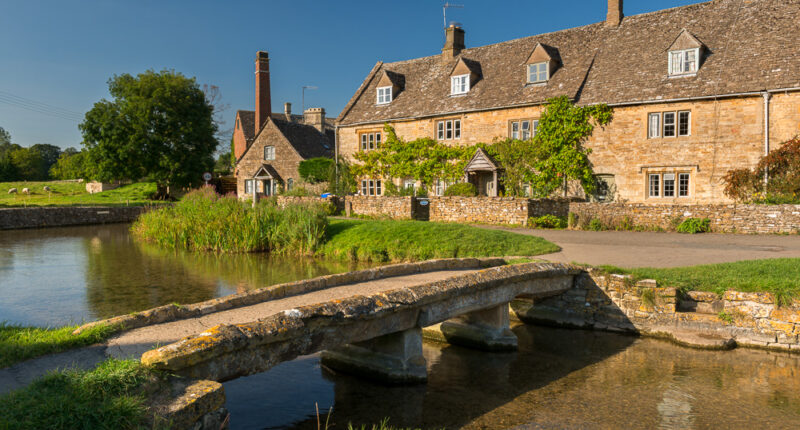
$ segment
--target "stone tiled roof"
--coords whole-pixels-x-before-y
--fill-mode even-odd
[[[451,96],[449,74],[454,62],[443,63],[439,55],[391,63],[378,63],[339,116],[341,125],[396,119],[439,115],[447,113],[539,104],[551,97],[566,95],[582,104],[601,103],[618,104],[724,95],[800,86],[800,35],[796,24],[800,17],[800,0],[715,0],[698,4],[627,17],[623,19],[619,27],[608,27],[600,23],[463,50],[459,56],[480,64],[481,75],[467,95]],[[667,67],[668,49],[685,29],[708,48],[696,76],[669,78]],[[559,63],[547,84],[527,85],[524,64],[539,42],[556,52]],[[405,85],[390,104],[377,106],[374,97],[377,79],[384,70],[403,76]]]
[[[297,152],[305,159],[316,157],[333,157],[334,135],[334,118],[325,118],[326,129],[324,133],[320,133],[315,127],[304,124],[302,115],[292,115],[292,122],[287,121],[284,113],[275,113],[271,115],[273,121]],[[254,140],[255,111],[237,110],[248,145]]]
[[[243,132],[248,143],[251,142],[254,137],[255,121],[255,112],[251,111],[239,110],[237,114],[240,120],[240,124]]]

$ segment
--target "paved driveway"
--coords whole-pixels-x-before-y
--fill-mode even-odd
[[[597,265],[606,264],[622,267],[673,267],[769,258],[800,257],[800,235],[785,235],[689,234],[637,232],[550,230],[513,229],[501,228],[509,231],[542,237],[560,246],[563,250],[558,253],[546,255],[541,257],[554,262],[573,262]]]

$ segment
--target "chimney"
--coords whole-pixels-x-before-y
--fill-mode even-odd
[[[623,0],[608,0],[608,7],[607,18],[605,24],[608,27],[616,27],[620,24],[623,17]]]
[[[305,124],[313,126],[319,130],[320,132],[324,133],[325,129],[325,110],[322,108],[310,108],[305,110],[303,115]]]
[[[287,121],[291,122],[292,121],[291,110],[291,104],[290,102],[286,102],[284,105],[284,110],[285,116]]]
[[[451,24],[446,30],[446,40],[443,48],[442,49],[442,61],[449,61],[455,58],[465,47],[464,43],[465,33],[461,27],[454,24]]]
[[[256,97],[255,106],[255,135],[259,132],[266,120],[271,114],[270,78],[269,71],[269,59],[267,51],[258,51],[255,63]]]

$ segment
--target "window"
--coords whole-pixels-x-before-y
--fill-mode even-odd
[[[445,120],[443,121],[438,121],[436,131],[437,129],[437,139],[440,140],[461,139],[461,124],[460,120]]]
[[[527,140],[531,139],[535,135],[538,128],[539,120],[530,120],[527,119],[523,120],[515,120],[510,122],[510,131],[509,135],[512,139]]]
[[[649,174],[649,197],[660,197],[660,174]]]
[[[541,62],[540,63],[528,64],[528,83],[537,83],[546,82],[549,78],[548,62]]]
[[[403,184],[403,188],[407,190],[409,190],[409,189],[413,191],[415,188],[415,180],[413,179],[405,179]]]
[[[275,147],[273,146],[266,146],[264,149],[264,159],[267,160],[275,160]]]
[[[678,113],[678,136],[689,136],[691,128],[690,124],[691,112],[689,111],[682,111]]]
[[[236,123],[235,125],[236,129],[239,129],[240,128],[240,124],[238,116],[236,119]]]
[[[287,191],[291,191],[293,188],[294,183],[293,182],[293,178],[289,178],[288,180],[287,178],[287,183],[286,187]]]
[[[454,181],[447,181],[439,179],[437,179],[434,184],[434,191],[435,195],[440,196],[444,195],[444,193],[447,188],[455,183]]]
[[[511,123],[511,138],[514,139],[519,139],[520,134],[519,133],[519,129],[520,123],[517,121]]]
[[[256,181],[252,179],[248,179],[246,180],[245,181],[245,194],[252,194],[253,192],[253,187],[255,182]]]
[[[665,112],[663,115],[663,137],[675,137],[676,133],[675,124],[675,112]]]
[[[681,173],[677,176],[679,177],[678,190],[678,197],[689,197],[689,185],[690,173]]]
[[[674,76],[677,75],[684,75],[696,73],[698,69],[699,48],[694,48],[692,49],[673,51],[669,51],[669,74]]]
[[[377,88],[377,104],[386,104],[392,102],[392,89],[391,85],[386,87],[381,87]]]
[[[521,134],[520,132],[521,140],[526,140],[530,139],[531,136],[530,131],[530,121],[525,120],[520,122]]]
[[[368,133],[363,133],[360,135],[361,145],[361,151],[367,151],[376,149],[380,146],[381,140],[381,132],[370,132]]]
[[[466,94],[469,90],[469,74],[463,75],[451,76],[451,95],[455,95]]]
[[[663,197],[675,197],[675,174],[670,173],[670,174],[665,173],[663,176]]]
[[[366,179],[361,181],[361,191],[362,195],[369,196],[381,196],[381,179]]]
[[[656,138],[660,137],[660,125],[661,113],[650,113],[648,117],[648,138]]]
[[[534,137],[537,133],[538,132],[539,120],[533,120],[533,135]]]

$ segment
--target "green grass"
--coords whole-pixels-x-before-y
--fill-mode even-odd
[[[609,273],[629,274],[638,279],[656,279],[660,285],[677,287],[686,291],[703,291],[714,292],[721,295],[727,290],[733,290],[743,292],[769,292],[776,296],[776,300],[781,304],[785,304],[793,297],[800,296],[800,258],[783,258],[777,259],[755,260],[716,264],[674,268],[646,268],[626,269],[610,266],[599,266]]]
[[[503,256],[530,256],[557,252],[559,247],[541,238],[497,230],[484,229],[460,224],[438,223],[419,221],[402,221],[380,220],[365,221],[363,220],[330,220],[328,239],[319,249],[318,255],[364,261],[415,261],[436,258],[480,257]]]
[[[90,194],[86,192],[85,183],[58,181],[50,181],[46,182],[0,182],[0,207],[56,206],[113,206],[140,205],[160,203],[149,198],[156,192],[156,184],[148,182],[136,183],[100,193]],[[8,189],[17,188],[18,194],[8,194]],[[22,193],[22,188],[28,188],[31,193],[27,195]],[[43,190],[44,185],[49,187],[53,190],[49,192]]]
[[[79,335],[72,335],[72,331],[78,326],[71,326],[51,329],[45,328],[25,327],[0,323],[0,369],[21,361],[43,355],[58,352],[77,347],[89,345],[103,341],[109,337],[115,330],[110,326],[97,326],[83,332]]]
[[[70,370],[50,373],[22,389],[0,397],[0,429],[120,429],[151,428],[152,424],[148,422],[147,393],[150,387],[155,387],[160,376],[136,361],[124,361],[109,359],[90,372]]]

